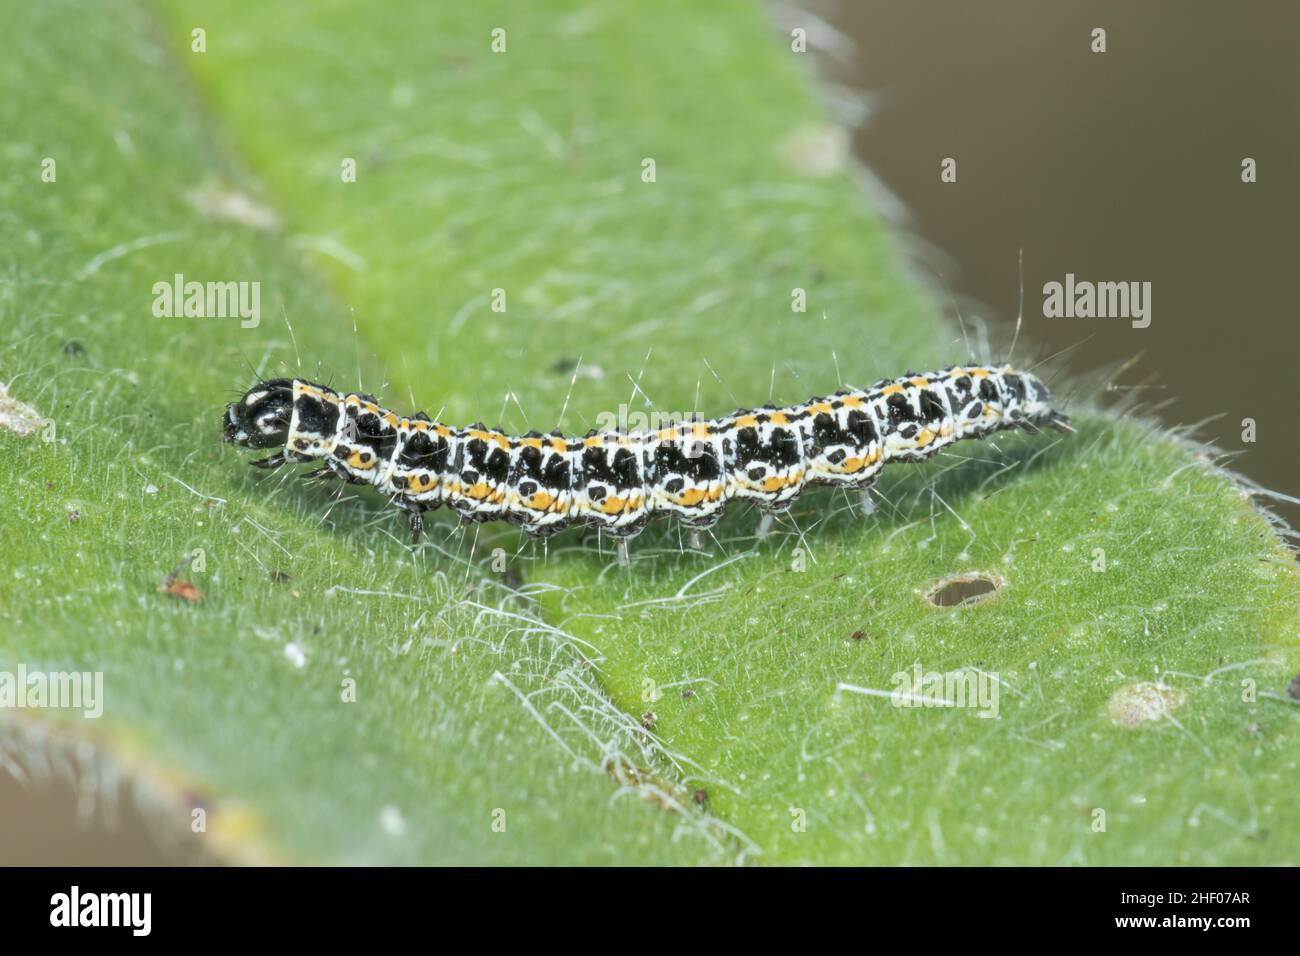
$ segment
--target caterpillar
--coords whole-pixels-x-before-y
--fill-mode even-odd
[[[626,560],[626,542],[655,517],[673,516],[695,534],[716,524],[729,501],[746,500],[756,504],[768,524],[808,486],[827,485],[867,491],[889,461],[924,461],[955,441],[1009,429],[1074,431],[1067,416],[1051,407],[1047,388],[1035,375],[1006,366],[960,366],[884,380],[866,389],[842,388],[833,395],[791,406],[744,409],[711,421],[678,423],[653,431],[591,431],[581,438],[533,431],[517,438],[478,423],[460,429],[444,425],[422,413],[401,418],[367,394],[343,393],[298,378],[262,381],[225,409],[224,441],[251,449],[281,449],[251,464],[269,470],[294,462],[322,462],[304,477],[372,485],[408,514],[413,541],[420,537],[424,513],[446,504],[465,522],[507,520],[534,537],[549,536],[576,522],[596,526],[620,540],[620,560]]]

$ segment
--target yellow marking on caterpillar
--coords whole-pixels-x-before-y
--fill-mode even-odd
[[[336,395],[331,394],[327,396],[319,389],[307,384],[299,384],[299,390],[301,395],[337,403],[338,399]]]
[[[417,494],[422,493],[431,489],[437,485],[437,479],[430,474],[414,474],[408,477],[407,486],[410,491]]]
[[[499,433],[476,429],[472,429],[467,432],[467,437],[472,440],[480,440],[493,443],[506,450],[510,449],[510,443],[506,436]]]

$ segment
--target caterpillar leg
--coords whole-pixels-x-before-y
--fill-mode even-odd
[[[264,458],[251,461],[250,464],[254,467],[267,470],[274,470],[286,464],[286,456],[282,453],[278,453]]]
[[[699,551],[704,550],[703,531],[700,527],[688,527],[686,535],[686,546],[688,550]]]
[[[860,512],[863,517],[867,517],[873,514],[876,510],[876,506],[869,486],[860,490],[859,495],[859,502]]]
[[[565,530],[572,524],[567,518],[562,520],[544,524],[530,523],[525,523],[520,526],[530,540],[545,540]]]
[[[760,540],[770,534],[775,522],[776,516],[786,514],[790,509],[797,495],[782,499],[757,501],[757,506],[760,510],[761,516],[760,522],[756,530],[756,538]]]
[[[1074,434],[1076,430],[1070,421],[1069,416],[1057,411],[1052,411],[1046,425],[1063,434]]]
[[[367,478],[359,477],[349,472],[343,464],[333,458],[328,461],[327,468],[334,476],[348,484],[357,485],[368,485],[371,483]],[[326,476],[322,475],[323,480]]]
[[[325,466],[301,474],[300,478],[304,481],[340,480],[340,476],[329,466]]]
[[[616,562],[619,567],[630,567],[629,543],[627,537],[621,537],[616,540]]]
[[[411,535],[411,545],[417,545],[424,531],[423,513],[432,509],[427,503],[415,501],[400,495],[396,495],[390,499],[393,504],[407,514]],[[433,508],[438,507],[434,503]]]

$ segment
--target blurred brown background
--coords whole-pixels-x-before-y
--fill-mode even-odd
[[[13,866],[83,865],[90,866],[169,865],[193,856],[183,847],[166,845],[141,817],[140,810],[128,799],[122,799],[110,813],[100,800],[78,799],[78,789],[64,779],[48,779],[21,783],[6,770],[0,770],[0,816],[3,820],[3,845],[0,849],[0,865]]]
[[[1300,438],[1296,392],[1295,237],[1300,211],[1300,3],[1265,0],[1234,3],[1187,0],[1053,0],[812,0],[807,9],[830,26],[814,54],[817,71],[864,94],[872,110],[853,138],[856,153],[910,213],[906,228],[934,250],[924,256],[961,303],[962,314],[986,316],[994,343],[1008,343],[1017,310],[1019,249],[1024,249],[1025,315],[1016,359],[1029,362],[1059,352],[1074,373],[1114,367],[1137,358],[1113,383],[1137,398],[1168,425],[1206,422],[1196,435],[1238,454],[1232,465],[1270,489],[1300,497],[1294,450]],[[1151,281],[1152,325],[1136,330],[1124,319],[1043,318],[1043,285],[1068,274],[1094,281]],[[957,159],[957,182],[939,181],[944,157]],[[1257,183],[1241,182],[1244,157],[1257,160]],[[1092,53],[1092,30],[1106,29],[1106,53]],[[1257,423],[1257,442],[1241,441],[1245,417]],[[1300,507],[1281,504],[1276,510],[1297,527]],[[782,23],[800,16],[798,6],[777,8]]]

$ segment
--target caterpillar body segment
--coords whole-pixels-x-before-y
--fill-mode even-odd
[[[1005,366],[955,366],[931,373],[914,373],[791,406],[740,410],[711,421],[684,422],[653,431],[597,432],[574,438],[555,432],[511,436],[478,423],[459,429],[431,420],[422,413],[402,418],[365,394],[341,393],[301,379],[278,379],[259,383],[225,410],[224,439],[243,447],[279,450],[254,464],[271,469],[292,462],[320,462],[310,476],[371,485],[409,514],[413,531],[418,537],[424,512],[446,506],[464,521],[507,520],[534,536],[547,536],[576,523],[595,526],[622,540],[631,537],[656,517],[672,516],[695,533],[714,525],[732,499],[756,504],[767,518],[788,508],[806,486],[827,485],[866,491],[890,461],[924,461],[954,442],[1011,428],[1072,430],[1066,416],[1051,407],[1047,389],[1034,375]]]

